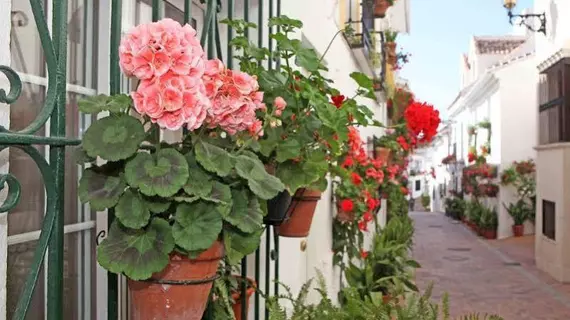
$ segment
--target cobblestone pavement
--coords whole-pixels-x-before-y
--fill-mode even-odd
[[[415,238],[414,257],[422,266],[416,273],[416,280],[420,288],[425,288],[429,283],[434,282],[434,299],[440,299],[445,291],[450,295],[450,308],[452,316],[473,312],[499,314],[506,320],[570,320],[570,285],[559,283],[535,268],[532,256],[532,236],[514,240],[488,241],[480,239],[460,223],[451,220],[439,213],[415,212],[410,214],[415,222],[416,229]]]

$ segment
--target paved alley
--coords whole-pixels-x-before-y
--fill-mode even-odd
[[[421,288],[425,288],[430,282],[434,283],[433,299],[439,299],[445,291],[450,294],[450,309],[453,317],[470,312],[489,313],[496,313],[508,320],[570,320],[570,286],[556,283],[546,275],[536,269],[528,259],[523,259],[518,255],[510,254],[499,245],[499,241],[487,241],[480,239],[461,224],[451,220],[439,213],[416,212],[411,213],[416,225],[414,257],[423,267],[416,272],[416,280]]]

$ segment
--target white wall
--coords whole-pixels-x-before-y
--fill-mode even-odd
[[[570,39],[570,20],[565,16],[570,10],[570,1],[564,0],[534,0],[534,12],[539,13],[545,12],[547,21],[546,28],[546,36],[536,33],[534,34],[537,47],[537,61],[542,61],[568,43]]]
[[[0,213],[0,319],[6,319],[6,302],[7,294],[6,290],[7,254],[7,238],[8,232],[7,217],[7,213]],[[4,8],[0,12],[0,65],[10,66],[10,44],[11,0],[0,0],[0,7]],[[0,104],[0,125],[9,128],[9,106],[5,104]],[[4,174],[8,172],[8,148],[0,153],[0,174]],[[9,90],[10,86],[8,82],[3,75],[0,78],[0,89]],[[7,188],[0,193],[0,204],[5,200]]]

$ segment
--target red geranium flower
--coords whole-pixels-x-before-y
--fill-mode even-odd
[[[354,208],[354,204],[352,200],[350,199],[343,199],[340,204],[341,210],[345,211],[346,212],[352,212]]]
[[[400,187],[401,192],[405,195],[408,195],[408,191],[409,192],[407,188],[403,186]]]
[[[345,96],[343,95],[336,95],[331,97],[332,103],[334,105],[338,108],[342,107],[342,103],[343,104],[345,100]]]
[[[352,157],[348,156],[347,156],[344,161],[342,165],[341,166],[345,168],[350,167],[354,165],[354,161]]]
[[[470,163],[475,161],[476,159],[476,154],[472,152],[469,152],[468,155],[468,162]]]
[[[366,231],[364,232],[368,231],[368,224],[363,220],[362,220],[358,222],[358,227],[360,231]]]
[[[372,213],[368,212],[365,212],[363,215],[363,219],[365,222],[369,222],[373,220],[373,216]]]
[[[403,150],[408,151],[410,147],[408,143],[404,137],[402,136],[400,136],[396,139],[398,143],[399,143]]]
[[[372,198],[368,198],[366,201],[367,205],[369,210],[373,210],[377,208],[380,204],[380,201],[378,199]]]
[[[353,184],[358,186],[359,185],[362,183],[362,179],[357,173],[353,172],[354,173],[351,173],[352,182]]]
[[[418,142],[429,142],[437,133],[437,129],[440,123],[439,111],[434,109],[433,105],[414,101],[405,109],[404,116],[407,122],[407,127],[414,136],[418,138]]]
[[[368,257],[369,253],[368,251],[364,251],[361,247],[360,251],[360,255],[362,259],[366,259]]]

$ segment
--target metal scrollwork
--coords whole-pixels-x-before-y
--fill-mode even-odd
[[[22,89],[22,83],[20,78],[18,74],[14,70],[9,67],[0,65],[0,72],[6,75],[8,79],[10,84],[10,89],[8,94],[4,89],[0,89],[0,102],[10,104],[15,102],[19,97],[21,93]]]
[[[8,193],[6,198],[4,202],[0,207],[0,213],[8,212],[9,211],[16,207],[20,199],[21,193],[21,186],[17,179],[13,175],[9,174],[0,174],[0,191],[2,191],[6,185],[8,188]]]

